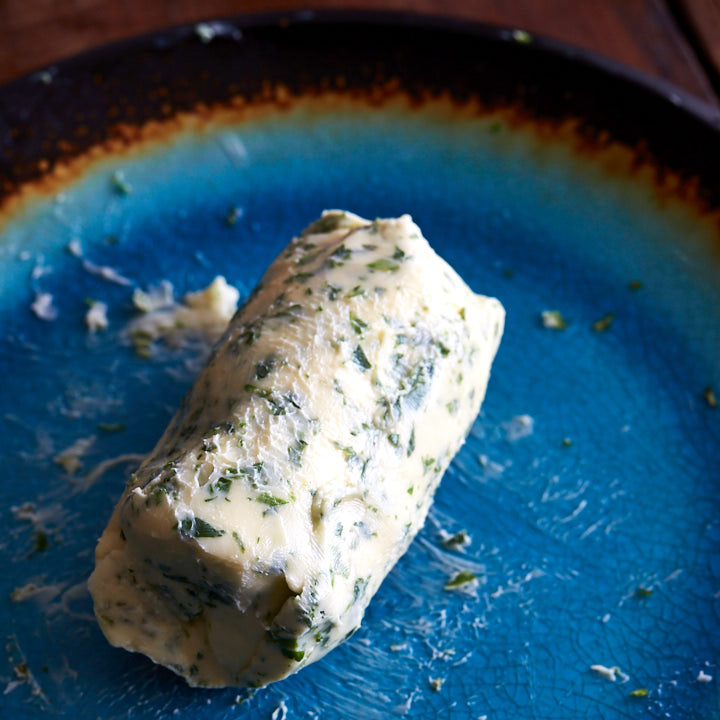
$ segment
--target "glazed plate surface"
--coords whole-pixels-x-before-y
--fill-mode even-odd
[[[720,643],[720,411],[712,403],[720,388],[720,236],[718,214],[720,140],[709,108],[523,33],[396,18],[303,15],[232,21],[176,30],[99,51],[23,79],[0,91],[2,209],[0,215],[0,446],[4,469],[0,492],[0,612],[3,618],[2,717],[203,718],[533,718],[718,717]],[[104,460],[149,452],[193,380],[207,350],[206,343],[157,344],[151,358],[139,357],[127,337],[132,291],[170,281],[179,297],[223,274],[245,297],[286,242],[326,208],[344,208],[369,218],[411,214],[438,253],[450,262],[476,292],[497,296],[507,309],[507,325],[482,412],[442,483],[424,530],[385,581],[352,640],[294,677],[257,692],[195,690],[143,657],[109,647],[94,620],[85,582],[92,568],[94,546],[134,464],[132,459],[93,473]],[[84,325],[87,298],[108,304],[109,328],[92,334]],[[80,438],[93,438],[72,476],[53,459]],[[450,575],[469,569],[480,581],[466,592],[443,589]],[[40,293],[50,294],[57,317],[42,320],[30,309]],[[472,541],[463,551],[444,548],[440,536],[465,529]],[[565,330],[543,327],[542,311],[560,311]],[[590,667],[620,668],[613,681]]]

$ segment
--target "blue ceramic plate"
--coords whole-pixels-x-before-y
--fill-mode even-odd
[[[302,14],[242,19],[174,30],[97,51],[26,77],[0,91],[0,411],[3,478],[0,488],[0,606],[4,655],[0,668],[0,716],[94,718],[457,718],[718,718],[720,673],[720,409],[720,195],[720,135],[711,109],[620,68],[518,32],[401,17]],[[507,327],[481,415],[443,481],[426,526],[382,586],[355,637],[329,656],[290,679],[256,692],[192,690],[170,672],[107,644],[94,620],[86,587],[95,544],[134,463],[97,464],[150,450],[190,384],[206,349],[201,342],[175,348],[159,343],[150,358],[140,357],[127,340],[132,290],[170,280],[178,294],[203,287],[221,273],[245,295],[289,238],[325,209],[338,206],[371,218],[411,213],[431,242],[476,291],[499,297],[507,309]],[[109,328],[91,334],[84,325],[87,298],[108,304]],[[79,468],[70,475],[55,460],[62,450],[89,437]],[[461,568],[475,572],[480,584],[466,593],[443,590],[448,577]],[[465,529],[473,541],[464,551],[444,548],[440,536]],[[565,330],[544,327],[542,311],[561,312]]]

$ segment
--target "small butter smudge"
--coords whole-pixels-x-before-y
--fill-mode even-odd
[[[174,302],[172,285],[164,280],[158,288],[151,289],[147,292],[137,289],[133,293],[133,304],[144,314],[132,320],[128,327],[128,333],[134,344],[136,351],[144,357],[150,357],[152,341],[163,337],[172,344],[193,331],[202,333],[214,340],[221,336],[236,311],[240,293],[234,286],[228,284],[223,276],[217,276],[207,288],[186,294],[181,305]]]
[[[93,301],[85,316],[85,323],[89,330],[89,331],[93,333],[100,330],[106,330],[108,327],[108,320],[107,315],[108,307],[105,303],[97,301]]]
[[[629,676],[621,671],[618,666],[609,667],[599,664],[590,665],[590,670],[596,673],[605,679],[611,682],[614,682],[618,680],[623,683],[629,681]]]
[[[67,474],[72,475],[79,470],[82,464],[81,458],[86,454],[95,440],[95,435],[84,438],[79,438],[71,445],[61,452],[54,458],[54,462],[62,467]]]
[[[33,302],[30,307],[33,313],[40,319],[47,321],[54,321],[58,316],[58,311],[53,302],[53,296],[49,293],[42,292],[37,294]]]
[[[72,239],[67,245],[66,247],[69,254],[75,257],[82,257],[83,252],[80,240],[76,239]]]
[[[162,280],[158,287],[150,287],[147,291],[137,288],[133,291],[132,300],[134,307],[142,312],[147,313],[174,305],[173,286],[168,280]]]
[[[127,286],[132,284],[132,281],[120,274],[118,271],[111,267],[98,265],[84,258],[83,257],[82,264],[84,269],[91,274],[96,275],[108,281],[121,285]]]
[[[548,329],[559,330],[564,330],[567,326],[566,322],[562,314],[556,310],[546,310],[541,312],[541,320],[542,326]]]
[[[534,420],[530,415],[524,414],[513,417],[509,422],[502,423],[502,427],[505,433],[506,438],[509,442],[513,442],[531,435],[534,429]]]

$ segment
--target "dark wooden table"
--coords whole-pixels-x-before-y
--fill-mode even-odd
[[[101,0],[0,0],[0,83],[78,52],[110,41],[170,25],[247,12],[294,9],[306,7],[388,9],[451,15],[525,29],[604,54],[645,72],[665,79],[710,103],[720,107],[720,0],[351,0]]]

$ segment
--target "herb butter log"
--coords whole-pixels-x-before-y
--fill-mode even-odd
[[[100,626],[111,644],[143,653],[199,686],[261,686],[284,677],[319,659],[357,630],[370,599],[423,524],[436,487],[478,413],[503,328],[504,310],[497,300],[473,294],[451,267],[435,254],[409,216],[369,222],[349,213],[329,210],[291,242],[235,316],[156,448],[133,475],[98,545],[90,588]]]

